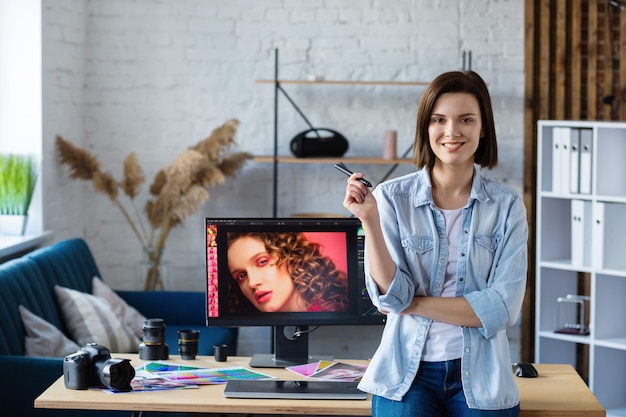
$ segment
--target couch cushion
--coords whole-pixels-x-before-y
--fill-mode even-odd
[[[25,352],[27,356],[38,357],[63,357],[77,351],[80,346],[68,338],[55,326],[33,313],[25,307],[20,304],[19,311],[26,331],[25,344]]]
[[[44,275],[33,261],[25,258],[19,258],[0,264],[0,315],[2,322],[0,329],[0,354],[11,355],[25,355],[25,332],[19,311],[18,306],[23,305],[32,312],[59,329],[63,329],[62,318],[56,306],[56,298],[53,287],[54,283],[51,277]]]
[[[85,241],[79,238],[75,238],[54,243],[54,244],[38,249],[25,256],[31,258],[36,262],[42,273],[52,278],[55,284],[87,293],[92,293],[92,278],[95,276],[101,276],[91,252]]]
[[[83,346],[87,343],[95,343],[105,346],[112,352],[137,352],[140,341],[128,327],[115,315],[110,305],[103,299],[90,294],[63,287],[56,285],[55,289],[66,325],[72,337],[79,345]]]

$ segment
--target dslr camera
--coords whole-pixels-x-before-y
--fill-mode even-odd
[[[132,390],[131,382],[135,375],[135,371],[129,359],[112,359],[108,348],[94,343],[87,343],[85,347],[80,349],[75,353],[65,356],[63,363],[63,371],[65,387],[71,389],[82,390],[101,385],[118,391],[127,392]]]

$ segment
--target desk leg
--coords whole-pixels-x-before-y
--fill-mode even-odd
[[[143,411],[133,411],[131,416],[134,417],[142,417],[143,415]]]

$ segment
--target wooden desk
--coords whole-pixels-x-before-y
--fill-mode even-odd
[[[236,399],[223,397],[224,385],[208,385],[195,389],[134,393],[124,393],[112,395],[97,391],[82,391],[65,389],[62,376],[35,400],[35,408],[102,410],[225,413],[327,415],[371,416],[371,400],[308,400]],[[536,365],[540,376],[532,379],[516,378],[521,394],[521,417],[549,417],[566,416],[605,417],[605,411],[572,367],[568,365],[545,365]],[[230,357],[226,363],[215,363],[212,357],[200,357],[193,361],[181,361],[178,356],[171,356],[169,362],[212,368],[222,368],[234,366],[248,366],[249,358],[239,357]],[[264,373],[274,375],[281,379],[306,379],[283,369],[266,369],[254,368]],[[113,358],[130,358],[135,366],[141,363],[137,355],[113,354]],[[348,361],[355,363],[368,363],[365,361]]]

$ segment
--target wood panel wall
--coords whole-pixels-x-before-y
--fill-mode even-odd
[[[535,317],[534,313],[535,283],[536,172],[537,148],[537,121],[542,119],[561,120],[626,120],[626,0],[525,0],[525,80],[524,152],[525,156],[524,193],[530,230],[529,249],[529,277],[526,296],[522,312],[522,360],[534,361],[534,347]],[[588,276],[581,275],[580,280],[580,291],[587,292],[589,287]]]

